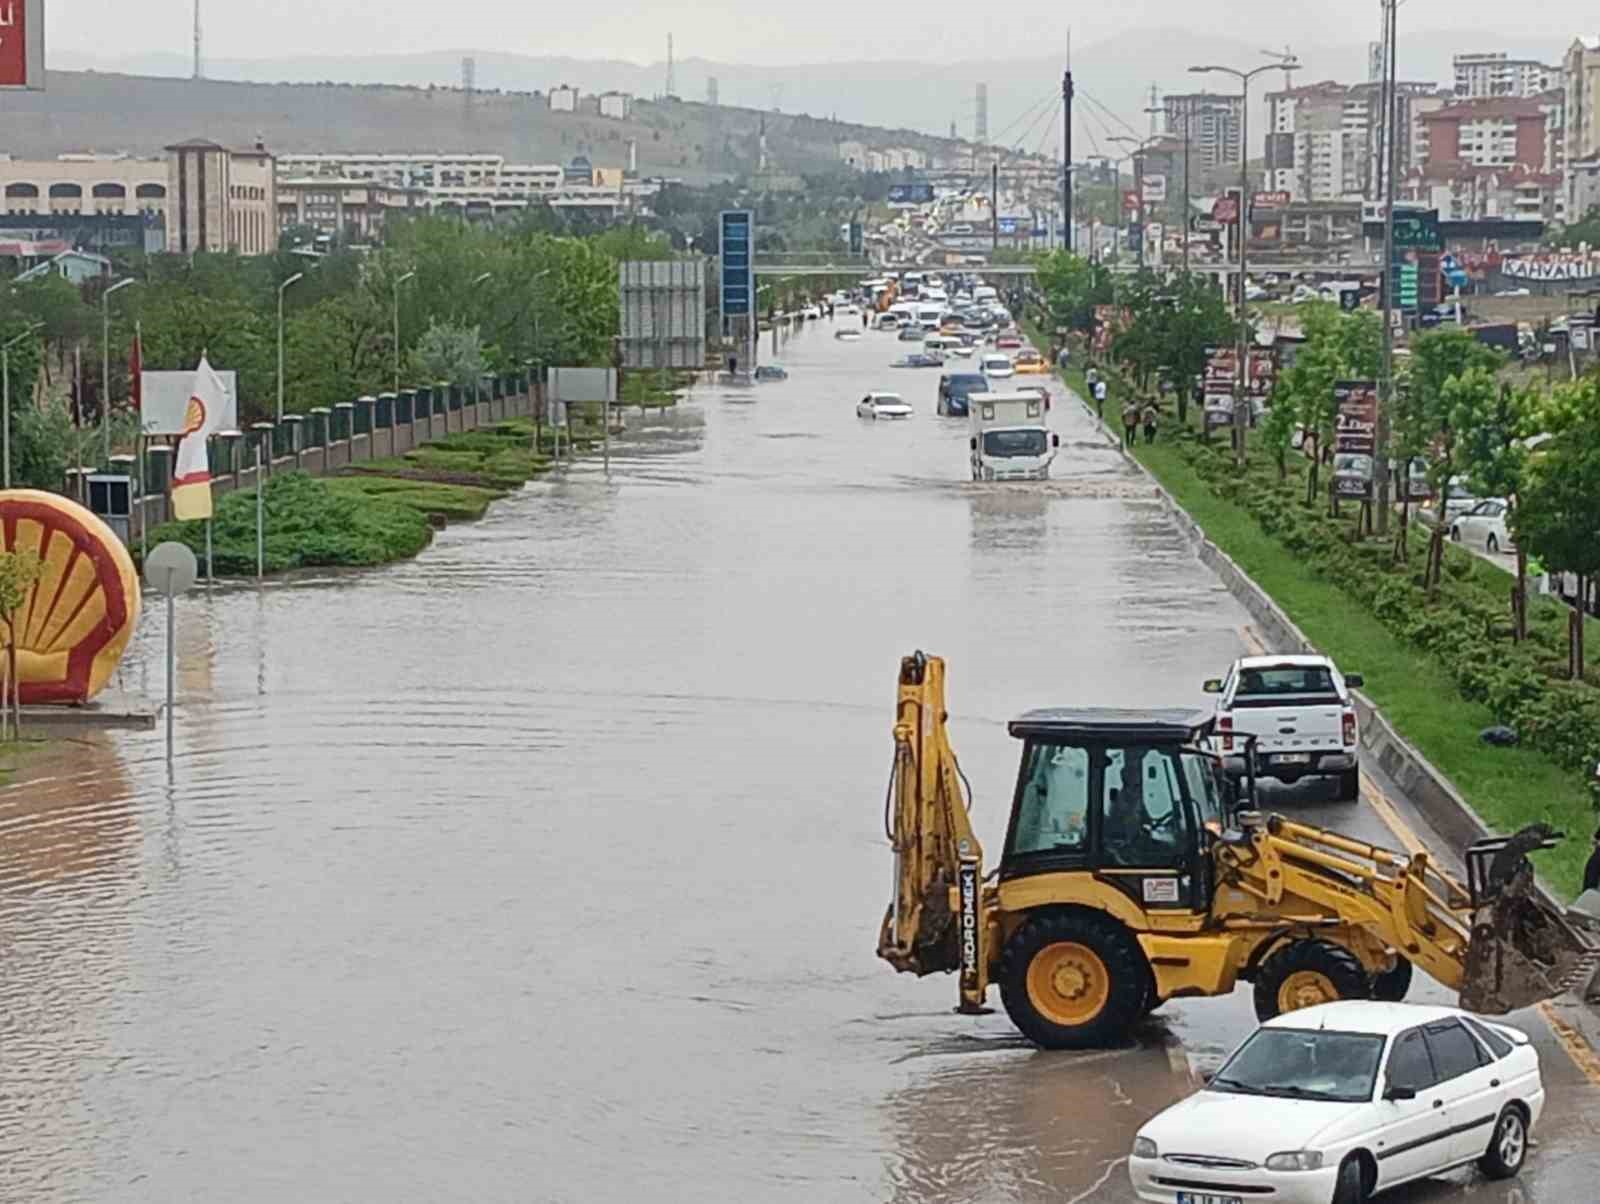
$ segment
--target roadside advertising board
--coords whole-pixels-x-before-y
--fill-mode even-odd
[[[1330,487],[1335,497],[1370,501],[1373,495],[1377,407],[1377,388],[1375,380],[1335,382],[1334,394],[1338,407],[1335,430],[1333,474]]]
[[[752,313],[754,304],[753,243],[753,216],[751,210],[725,210],[720,213],[719,229],[720,283],[721,314],[725,318],[746,316]]]
[[[1258,211],[1283,209],[1291,203],[1291,195],[1288,191],[1261,191],[1252,195],[1252,211]]]
[[[43,0],[0,0],[0,88],[43,90],[45,85],[44,22]]]
[[[1238,357],[1234,346],[1208,348],[1205,369],[1202,376],[1204,420],[1207,429],[1231,425],[1234,421],[1235,391],[1237,387]]]
[[[1125,212],[1130,213],[1136,213],[1140,207],[1139,192],[1130,190],[1124,193],[1123,200],[1123,207]]]
[[[1142,179],[1143,200],[1148,204],[1164,202],[1167,197],[1167,176],[1160,174],[1144,175]]]
[[[1247,381],[1249,395],[1254,398],[1265,398],[1271,396],[1277,375],[1277,362],[1275,352],[1269,348],[1254,347],[1249,350]]]
[[[705,260],[698,259],[663,261],[626,261],[619,265],[620,322],[623,365],[630,368],[673,368],[698,369],[705,364]]]
[[[1237,222],[1238,216],[1238,205],[1236,199],[1230,196],[1217,199],[1214,203],[1211,212],[1211,217],[1213,221],[1226,225]]]

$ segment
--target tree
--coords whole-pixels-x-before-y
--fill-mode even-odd
[[[1589,588],[1600,571],[1600,379],[1590,377],[1558,393],[1546,412],[1560,427],[1526,464],[1523,486],[1514,516],[1517,543],[1535,555],[1552,571],[1576,574],[1580,603],[1577,620],[1569,626],[1569,662],[1573,677],[1582,678],[1585,665],[1582,615]]]
[[[6,627],[6,664],[4,682],[0,686],[0,739],[6,738],[8,709],[14,721],[14,738],[20,738],[20,686],[17,667],[17,635],[19,615],[42,571],[42,563],[38,555],[31,551],[0,551],[0,611]]]
[[[413,368],[423,379],[448,382],[454,385],[471,385],[478,379],[484,370],[479,328],[429,322],[429,327],[411,353]]]
[[[1282,374],[1275,395],[1293,407],[1295,420],[1304,432],[1305,444],[1311,465],[1307,480],[1306,506],[1313,505],[1319,491],[1319,473],[1322,454],[1332,441],[1338,411],[1333,388],[1340,379],[1369,379],[1376,375],[1381,330],[1375,313],[1346,314],[1329,302],[1306,306],[1302,318],[1305,341],[1296,354],[1293,366]]]
[[[1524,440],[1538,432],[1539,393],[1532,387],[1517,390],[1508,382],[1487,396],[1480,390],[1471,391],[1453,417],[1453,426],[1459,433],[1457,444],[1458,459],[1481,495],[1506,497],[1509,505],[1508,525],[1515,529],[1515,511],[1519,503],[1529,456]],[[1526,603],[1527,551],[1519,542],[1516,555],[1517,571],[1512,603],[1514,636],[1518,641],[1527,637]]]

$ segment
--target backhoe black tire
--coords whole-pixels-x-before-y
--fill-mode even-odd
[[[1404,1000],[1410,988],[1413,976],[1413,967],[1411,962],[1402,955],[1397,955],[1395,966],[1390,970],[1379,974],[1373,979],[1371,995],[1373,999],[1386,1002],[1400,1002]]]
[[[1316,1003],[1370,998],[1370,986],[1366,972],[1359,959],[1347,949],[1328,941],[1313,939],[1300,939],[1283,946],[1268,956],[1257,971],[1254,987],[1254,1005],[1259,1020],[1263,1022],[1283,1013]]]
[[[1364,1204],[1370,1198],[1365,1175],[1360,1159],[1354,1155],[1349,1155],[1340,1166],[1335,1188],[1332,1204]]]
[[[1004,1007],[1018,1029],[1039,1047],[1054,1050],[1097,1048],[1117,1042],[1143,1014],[1152,973],[1135,938],[1123,925],[1108,917],[1087,911],[1055,910],[1034,914],[1017,929],[1005,946],[998,975]]]
[[[1352,803],[1360,801],[1360,772],[1358,767],[1342,772],[1338,775],[1337,800],[1341,802]]]

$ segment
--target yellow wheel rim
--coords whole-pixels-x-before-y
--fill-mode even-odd
[[[1073,1027],[1089,1023],[1103,1011],[1110,996],[1110,975],[1100,956],[1089,947],[1073,942],[1060,942],[1040,950],[1031,961],[1027,973],[1027,987],[1030,1000],[1035,1009],[1044,1019],[1062,1026]]]
[[[1289,975],[1280,986],[1278,994],[1279,1012],[1287,1012],[1339,1000],[1340,996],[1330,979],[1323,973],[1315,971],[1298,971]]]

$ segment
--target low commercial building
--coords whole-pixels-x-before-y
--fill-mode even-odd
[[[380,235],[389,216],[394,212],[409,212],[427,207],[427,195],[423,190],[403,188],[369,181],[325,176],[304,176],[277,180],[279,227],[308,226],[318,231],[359,241],[374,239]]]
[[[71,153],[44,160],[26,160],[0,155],[0,190],[6,215],[152,214],[164,217],[167,201],[168,166],[165,159],[112,155]]]

